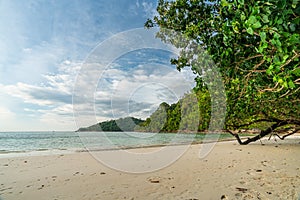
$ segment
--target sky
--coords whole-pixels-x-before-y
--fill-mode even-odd
[[[29,0],[25,1],[13,0],[0,0],[0,131],[73,131],[82,126],[87,126],[96,121],[102,121],[121,117],[132,116],[144,119],[150,115],[158,106],[162,102],[174,103],[186,92],[192,87],[193,74],[189,71],[178,72],[169,63],[169,59],[175,56],[174,52],[155,48],[131,49],[115,54],[125,46],[124,40],[133,42],[126,47],[139,44],[144,38],[131,33],[144,32],[143,26],[146,20],[154,16],[157,0],[48,0]],[[93,59],[110,57],[117,54],[115,58],[103,68],[99,64],[101,60]],[[113,46],[105,45],[113,42]],[[185,83],[181,80],[189,78]],[[117,40],[122,36],[123,40]],[[83,120],[93,118],[94,120]],[[138,39],[131,40],[134,37]]]

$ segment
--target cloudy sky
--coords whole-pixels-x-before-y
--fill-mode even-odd
[[[129,46],[139,44],[141,39],[131,33],[126,35],[127,31],[139,32],[146,20],[155,14],[157,0],[85,0],[53,0],[49,1],[35,0],[20,1],[16,0],[1,0],[0,6],[0,131],[76,130],[80,126],[91,125],[92,120],[83,121],[90,117],[98,121],[127,116],[132,116],[144,118],[150,115],[161,102],[165,101],[169,103],[176,102],[181,95],[191,88],[192,81],[184,83],[183,79],[193,80],[192,75],[189,71],[178,72],[169,64],[169,60],[175,53],[165,50],[148,48],[140,49],[126,49],[119,52],[123,45],[115,36],[130,40],[132,44],[125,44]],[[104,67],[99,58],[113,57],[108,55],[115,55],[114,59]],[[113,46],[109,46],[106,41],[112,41]],[[135,37],[135,40],[131,40],[125,37]]]

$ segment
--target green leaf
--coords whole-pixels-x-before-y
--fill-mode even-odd
[[[295,85],[291,79],[288,83],[289,88],[294,89],[295,87]]]
[[[265,42],[266,40],[266,33],[264,32],[260,32],[260,35],[261,41]]]
[[[238,0],[238,3],[242,5],[244,5],[244,0]]]
[[[273,69],[273,65],[270,65],[268,69],[266,71],[267,74],[270,75],[272,74]],[[274,79],[273,78],[273,80],[274,80]]]
[[[246,23],[250,24],[248,25],[256,23],[257,20],[255,16],[251,15],[253,16],[250,16],[250,17],[247,21]]]
[[[297,75],[295,76],[300,76],[300,67],[298,68],[297,68],[291,72],[293,73],[291,74]]]
[[[265,23],[269,23],[268,15],[262,15],[262,21]]]
[[[293,0],[292,4],[292,8],[296,9],[294,8],[296,8],[299,1],[300,0]]]
[[[279,47],[283,46],[282,45],[281,41],[277,39],[276,41],[276,45]]]
[[[221,0],[221,4],[224,8],[225,7],[229,6],[229,3],[225,0]]]
[[[247,29],[247,33],[249,33],[251,35],[255,34],[254,33],[253,29],[250,27]]]
[[[246,17],[243,13],[241,16],[241,20],[244,21],[245,21]]]
[[[267,75],[271,75],[272,73],[273,72],[269,69],[266,70]]]
[[[259,21],[255,22],[252,26],[252,28],[256,29],[261,27],[261,23]]]
[[[284,57],[283,55],[283,62],[284,62],[288,59],[289,55],[285,55]]]
[[[279,20],[278,18],[277,24],[281,25],[283,23],[283,19],[281,17]]]
[[[269,2],[265,2],[265,5],[269,5],[270,6],[275,5]]]
[[[290,29],[293,33],[296,29],[295,24],[290,24]]]

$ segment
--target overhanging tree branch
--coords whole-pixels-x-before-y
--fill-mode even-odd
[[[271,133],[277,128],[290,124],[300,125],[300,121],[298,120],[280,120],[274,124],[266,129],[261,131],[258,135],[255,136],[244,141],[242,141],[240,137],[237,133],[233,133],[232,131],[228,130],[226,131],[235,137],[240,145],[246,145],[252,142],[254,142],[262,138]],[[284,138],[297,132],[298,130],[297,128],[297,131],[291,134],[287,134]]]

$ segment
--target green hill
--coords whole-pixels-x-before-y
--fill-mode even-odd
[[[111,131],[113,132],[134,131],[135,127],[141,123],[142,123],[145,121],[143,120],[132,117],[127,117],[125,118],[121,118],[116,120],[112,120],[101,122],[97,124],[87,127],[78,129],[77,132],[86,132]]]
[[[211,113],[210,104],[210,95],[206,92],[202,92],[198,91],[196,94],[188,93],[183,96],[179,101],[170,105],[165,102],[161,103],[157,110],[153,113],[143,122],[137,126],[136,125],[135,131],[146,132],[175,132],[179,131],[184,132],[195,132],[207,130],[209,125],[210,119],[210,111]]]

